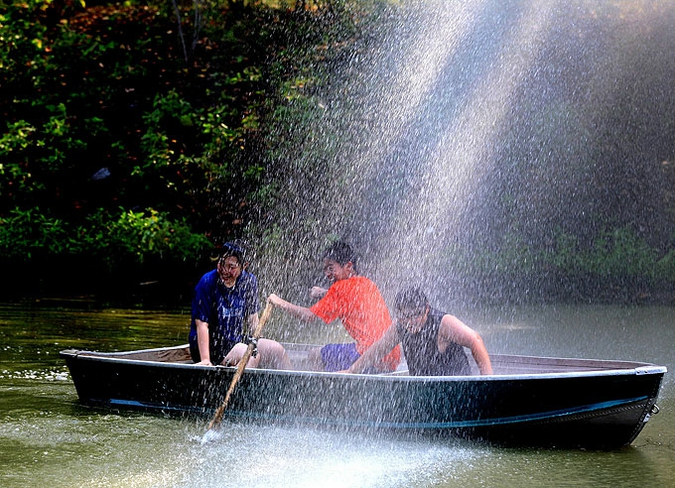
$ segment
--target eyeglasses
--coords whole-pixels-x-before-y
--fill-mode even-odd
[[[231,272],[239,268],[241,264],[237,263],[226,263],[224,259],[219,262],[219,266],[223,269],[227,271]]]

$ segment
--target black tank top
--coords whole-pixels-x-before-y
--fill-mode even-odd
[[[410,374],[416,376],[444,376],[467,375],[471,374],[469,362],[462,346],[451,342],[444,353],[439,352],[437,342],[439,329],[442,317],[446,314],[431,308],[427,320],[421,330],[416,333],[411,333],[404,327],[397,323],[397,329]]]

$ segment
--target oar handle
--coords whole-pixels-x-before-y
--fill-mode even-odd
[[[208,430],[210,430],[219,424],[228,405],[232,394],[238,382],[241,377],[252,354],[255,346],[253,340],[248,346],[239,363],[230,385],[227,391],[224,401],[216,411],[214,416],[209,425]],[[266,306],[261,315],[253,335],[253,339],[258,339],[262,332],[264,326],[271,314],[273,306],[270,302],[267,302]]]
[[[254,332],[253,336],[256,340],[261,336],[263,327],[269,318],[274,307],[272,303],[267,302],[265,307],[259,319],[258,324]]]

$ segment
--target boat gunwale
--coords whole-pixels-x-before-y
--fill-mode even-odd
[[[616,367],[605,369],[590,369],[582,371],[570,371],[482,375],[448,376],[413,376],[404,374],[400,371],[381,374],[361,374],[299,370],[284,370],[253,368],[245,370],[251,374],[303,376],[335,377],[374,381],[438,382],[499,381],[533,379],[555,379],[589,377],[647,375],[667,374],[667,367],[649,363],[631,361],[550,357],[520,355],[498,354],[493,357],[512,359],[518,358],[549,361],[570,361],[584,363],[605,363],[615,365],[626,365],[622,368]],[[193,363],[163,361],[120,357],[136,353],[149,353],[184,349],[187,345],[174,346],[131,351],[103,352],[71,349],[60,351],[61,357],[73,357],[80,360],[143,366],[154,365],[159,368],[198,369],[209,371],[235,370],[235,367],[198,365]]]

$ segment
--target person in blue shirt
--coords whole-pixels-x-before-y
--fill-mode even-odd
[[[238,364],[247,349],[247,329],[251,334],[257,326],[259,305],[257,279],[253,274],[245,270],[244,250],[238,244],[226,243],[222,249],[215,269],[202,276],[195,289],[192,305],[192,317],[189,338],[190,349],[193,361],[200,365],[220,365],[233,366]],[[249,359],[247,366],[275,369],[292,369],[288,355],[282,345],[273,340],[261,338],[257,342],[257,353]]]

